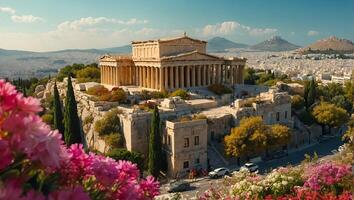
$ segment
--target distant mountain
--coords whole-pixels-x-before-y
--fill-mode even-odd
[[[124,46],[111,48],[99,49],[69,49],[57,51],[45,52],[36,52],[28,51],[10,50],[0,49],[0,78],[11,77],[11,78],[24,77],[22,78],[31,77],[37,77],[46,76],[50,73],[53,74],[59,69],[67,65],[75,63],[82,63],[87,64],[95,62],[98,62],[99,57],[105,54],[124,54],[131,53],[131,45],[126,45]]]
[[[236,43],[225,38],[219,37],[215,37],[207,41],[208,42],[207,47],[207,51],[210,52],[223,52],[227,50],[225,49],[238,48],[247,48],[248,46],[248,45],[240,43]]]
[[[264,51],[273,51],[277,52],[282,51],[289,51],[294,50],[299,48],[300,46],[290,43],[279,36],[275,36],[267,40],[252,46],[249,47],[252,49]]]
[[[131,53],[132,51],[132,46],[130,45],[126,45],[124,46],[109,48],[102,49],[100,50],[105,51],[109,53]]]
[[[345,39],[338,38],[334,36],[331,36],[331,37],[317,41],[314,43],[306,47],[299,50],[299,52],[304,54],[315,53],[329,53],[333,54],[334,53],[354,53],[354,45],[352,41]]]
[[[27,51],[17,50],[11,50],[1,49],[0,47],[0,56],[9,56],[22,55],[31,54],[36,52]]]

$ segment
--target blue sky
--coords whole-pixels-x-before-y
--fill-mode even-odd
[[[100,48],[120,46],[129,43],[133,40],[140,40],[153,38],[177,36],[186,31],[188,35],[205,40],[217,36],[224,37],[240,43],[254,44],[275,35],[279,35],[291,42],[300,45],[306,45],[319,39],[334,35],[343,38],[354,40],[354,0],[268,0],[220,0],[216,1],[206,0],[181,0],[177,1],[161,0],[125,0],[108,0],[102,1],[90,0],[0,0],[0,48],[42,51],[72,48]]]

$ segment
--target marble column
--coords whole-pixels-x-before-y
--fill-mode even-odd
[[[103,70],[104,76],[103,74],[104,78],[103,76],[104,82],[105,85],[107,82],[107,68],[108,67],[104,66]]]
[[[180,73],[179,66],[175,66],[174,68],[175,68],[174,72],[176,80],[175,78],[175,87],[177,90],[180,86]]]
[[[161,68],[155,67],[155,88],[153,88],[158,90],[160,87],[160,83],[159,85],[160,81],[160,71],[159,73],[160,69]]]
[[[196,86],[196,75],[195,77],[196,73],[196,66],[192,65],[194,66],[191,66],[192,74],[191,72],[192,76],[192,85],[191,83],[192,87],[194,87]]]
[[[106,84],[109,84],[109,69],[110,69],[108,65],[106,71],[107,71],[106,75],[107,73],[107,78],[106,81],[107,79]]]
[[[169,81],[170,87],[170,89],[174,89],[175,85],[174,87],[174,67],[170,66],[172,67],[169,67],[169,73],[170,71],[169,75],[169,79],[170,83]]]
[[[146,77],[146,75],[145,66],[141,66],[142,76],[141,75],[142,81],[142,87],[145,87]]]
[[[186,70],[186,86],[185,87],[189,88],[191,84],[190,83],[190,67],[189,66],[185,66]]]
[[[181,82],[180,87],[183,88],[185,87],[185,75],[184,77],[185,73],[184,67],[185,68],[184,66],[179,66],[181,71]]]
[[[160,81],[159,84],[160,88],[159,86],[160,91],[164,91],[165,89],[165,83],[164,74],[164,70],[165,68],[160,67],[159,70],[159,78],[160,76],[159,81]]]
[[[197,68],[197,86],[200,87],[201,85],[201,65],[198,65]]]
[[[113,78],[112,85],[116,85],[116,84],[115,77],[116,79],[115,72],[116,72],[115,67],[112,67],[112,76]]]
[[[169,88],[169,83],[168,85],[169,81],[169,77],[168,70],[169,68],[168,67],[164,67],[164,82],[165,80],[164,85],[166,90],[170,89]]]
[[[210,73],[210,65],[206,65],[206,86],[207,86],[211,84]]]
[[[153,72],[152,73],[153,68],[150,66],[148,66],[148,83],[147,87],[150,88],[152,88],[152,80],[153,76],[152,78]]]
[[[173,68],[172,66],[168,68],[169,73],[170,71],[169,78],[169,82],[170,80],[169,85],[170,87],[168,88],[173,89],[175,88],[174,81],[174,76],[173,78],[174,73],[173,75],[174,67]]]
[[[207,65],[204,65],[203,68],[203,86],[206,86],[207,84],[208,79],[207,76]]]

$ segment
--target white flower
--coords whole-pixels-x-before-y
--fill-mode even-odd
[[[282,181],[283,186],[284,185],[287,185],[289,183],[286,181]]]

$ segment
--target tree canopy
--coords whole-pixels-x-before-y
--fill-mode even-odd
[[[343,124],[347,121],[348,117],[347,111],[335,105],[327,102],[321,102],[319,105],[315,106],[312,112],[312,114],[314,118],[318,123],[323,125],[327,125],[330,127],[334,127],[339,126]]]
[[[263,152],[268,149],[285,145],[289,141],[290,137],[290,129],[287,127],[279,124],[273,125],[268,125],[264,124],[263,119],[257,115],[253,117],[245,118],[240,121],[240,125],[232,130],[230,135],[227,135],[224,139],[225,147],[225,151],[227,155],[237,157],[248,157],[252,154],[256,153],[257,154]]]

